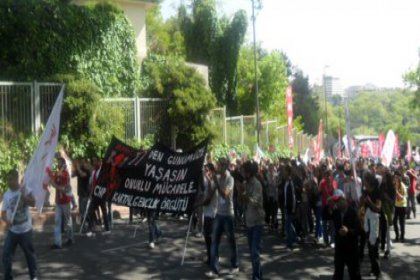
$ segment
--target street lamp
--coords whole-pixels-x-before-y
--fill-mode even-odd
[[[255,9],[261,9],[262,5],[261,0],[256,0],[257,3],[255,3],[255,0],[251,0],[252,4],[252,12],[253,32],[253,36],[254,58],[254,78],[255,88],[256,110],[256,117],[257,139],[257,144],[259,147],[260,141],[260,120],[259,107],[258,86],[257,65],[257,61],[256,40],[256,34],[255,23],[256,19],[255,14]],[[257,7],[254,5],[258,5]]]

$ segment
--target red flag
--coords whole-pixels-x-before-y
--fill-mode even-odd
[[[364,143],[362,144],[361,145],[361,156],[364,158],[368,158],[369,156],[369,149],[368,144]]]
[[[385,137],[383,133],[382,132],[379,134],[378,143],[378,152],[379,158],[382,154],[382,152],[385,141]]]
[[[320,156],[322,147],[322,120],[321,118],[319,126],[318,139],[316,144],[315,157],[314,161],[318,164],[320,160]]]
[[[378,141],[372,141],[372,154],[374,158],[379,158],[380,154],[379,153],[379,145]]]
[[[341,159],[342,158],[341,143],[341,132],[339,128],[338,131],[338,151],[337,155],[338,159]]]
[[[289,147],[292,151],[294,143],[293,138],[293,131],[292,133],[293,125],[293,99],[292,88],[290,85],[287,87],[286,96],[286,107],[287,113],[288,127]]]
[[[398,134],[395,134],[395,140],[394,151],[394,155],[396,158],[400,158],[400,152],[399,141]]]

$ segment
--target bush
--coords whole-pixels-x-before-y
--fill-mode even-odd
[[[13,138],[6,139],[4,138],[0,138],[0,193],[4,193],[7,189],[6,180],[6,175],[11,169],[15,169],[22,170],[23,164],[24,162],[28,162],[34,151],[39,141],[39,135],[32,135],[31,137],[25,138],[21,135],[17,135],[15,134]]]
[[[186,65],[184,61],[176,58],[151,55],[143,62],[142,74],[143,96],[168,99],[169,103],[168,110],[169,123],[161,125],[161,129],[157,135],[157,140],[170,146],[168,129],[171,125],[176,126],[177,134],[177,147],[186,150],[191,148],[207,138],[211,137],[211,128],[207,116],[215,104],[215,97],[206,86],[204,79],[197,73],[195,69]]]
[[[85,79],[78,79],[71,75],[61,75],[55,77],[55,80],[66,84],[66,88],[61,118],[60,142],[63,146],[70,154],[73,158],[89,158],[103,155],[113,135],[120,138],[124,137],[124,116],[122,111],[117,108],[109,106],[100,99],[100,92],[97,86]]]

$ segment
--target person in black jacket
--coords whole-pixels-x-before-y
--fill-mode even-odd
[[[361,227],[356,209],[349,207],[344,194],[341,190],[335,190],[334,194],[331,198],[334,209],[332,215],[336,233],[335,244],[334,265],[335,266],[333,280],[343,279],[344,273],[344,266],[347,265],[349,275],[351,280],[361,279],[358,245],[358,239],[361,231]]]
[[[285,227],[287,238],[286,242],[289,249],[293,250],[293,243],[296,242],[296,233],[294,225],[297,201],[296,193],[297,191],[297,185],[295,181],[292,177],[292,173],[291,166],[287,164],[284,169],[284,178],[281,187],[283,191],[283,195],[281,199],[283,199],[283,205],[285,216]]]

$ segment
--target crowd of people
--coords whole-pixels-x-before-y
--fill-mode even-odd
[[[210,278],[217,278],[219,274],[219,250],[220,238],[224,230],[230,245],[232,274],[238,270],[238,258],[234,227],[246,226],[252,266],[252,279],[262,279],[262,268],[260,260],[260,244],[264,228],[284,238],[287,248],[293,250],[302,243],[312,243],[334,248],[334,279],[343,279],[344,267],[348,267],[350,279],[361,279],[360,264],[364,261],[366,246],[371,269],[370,274],[376,278],[381,278],[380,251],[384,252],[382,258],[386,260],[391,256],[392,242],[405,242],[405,220],[416,216],[416,192],[419,188],[418,167],[413,161],[409,163],[403,160],[395,160],[389,168],[371,159],[361,159],[353,164],[348,160],[325,158],[319,164],[305,163],[298,159],[285,158],[277,161],[263,160],[261,162],[236,160],[231,162],[223,158],[216,163],[209,162],[205,166],[203,189],[202,210],[195,211],[204,217],[203,230],[207,253],[207,262],[210,270],[205,275]],[[390,238],[393,226],[394,239]]]
[[[380,251],[383,259],[391,258],[392,242],[405,242],[405,220],[416,216],[416,192],[419,188],[417,167],[414,162],[396,161],[389,167],[368,159],[361,159],[352,164],[349,160],[325,158],[316,164],[310,161],[305,163],[300,159],[283,158],[273,161],[264,159],[260,161],[222,158],[216,161],[208,160],[204,166],[203,179],[200,185],[193,215],[194,226],[204,240],[208,268],[207,277],[216,278],[220,275],[219,248],[222,236],[226,235],[231,253],[230,262],[232,275],[240,270],[236,238],[236,229],[243,226],[246,230],[252,266],[252,279],[263,279],[263,270],[260,258],[263,231],[283,237],[288,250],[294,250],[302,243],[322,244],[334,248],[334,279],[343,279],[344,267],[348,268],[350,279],[361,279],[360,263],[369,260],[372,275],[381,278]],[[45,184],[55,188],[55,220],[53,249],[60,249],[64,246],[71,246],[74,242],[71,212],[78,205],[79,223],[85,225],[82,229],[88,236],[92,236],[98,226],[104,227],[103,234],[109,234],[112,226],[112,213],[111,204],[92,195],[101,171],[101,160],[95,157],[90,161],[80,159],[71,162],[64,152],[57,155],[57,169],[47,171],[50,179]],[[21,199],[13,224],[9,222],[11,213],[15,210],[17,193],[21,190],[17,171],[11,170],[8,176],[9,191],[5,192],[1,216],[8,226],[8,233],[5,240],[3,262],[5,269],[5,279],[11,279],[12,253],[18,244],[22,247],[27,260],[31,279],[36,279],[37,269],[32,241],[32,225],[28,207],[33,205],[33,199],[29,194]],[[142,210],[141,213],[149,225],[149,246],[152,250],[161,233],[158,221],[159,212]],[[77,204],[70,186],[70,177],[77,177]],[[61,235],[66,232],[65,243]],[[367,246],[368,258],[364,258]]]

